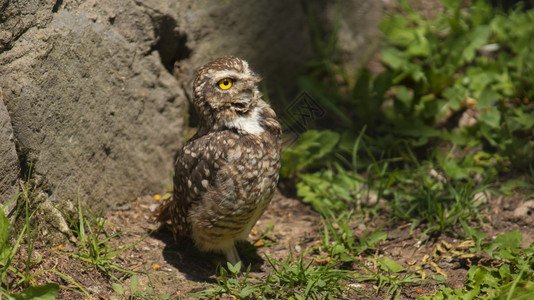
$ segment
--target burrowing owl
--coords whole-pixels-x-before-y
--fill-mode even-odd
[[[250,231],[265,210],[272,197],[278,180],[280,164],[281,128],[271,107],[261,99],[262,94],[258,89],[259,77],[250,70],[247,62],[236,57],[226,56],[206,64],[198,71],[194,83],[194,94],[193,103],[200,120],[198,132],[186,143],[179,153],[175,166],[173,197],[159,208],[157,218],[161,223],[171,219],[175,239],[179,240],[184,237],[190,237],[201,251],[222,251],[230,263],[234,264],[240,261],[234,242],[247,239]]]

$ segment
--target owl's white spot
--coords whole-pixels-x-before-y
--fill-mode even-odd
[[[195,89],[196,92],[201,92],[205,84],[205,82],[203,82],[199,84]]]
[[[202,180],[201,183],[204,188],[207,188],[208,186],[208,181],[206,180]]]
[[[245,131],[250,134],[257,135],[261,134],[264,130],[260,123],[261,123],[261,117],[259,113],[259,109],[257,106],[249,116],[240,116],[233,120],[227,122],[226,125],[227,127]]]
[[[242,155],[241,147],[238,147],[234,149],[230,149],[228,152],[228,154],[227,158],[228,162],[232,162],[240,160]]]
[[[192,184],[191,180],[188,180],[187,185],[188,183],[188,188],[191,188]]]

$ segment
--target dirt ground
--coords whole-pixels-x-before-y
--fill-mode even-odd
[[[118,256],[118,261],[124,268],[139,271],[139,290],[143,290],[148,285],[152,285],[159,295],[170,294],[172,299],[187,298],[190,293],[200,291],[208,287],[208,283],[214,283],[216,265],[224,259],[221,255],[198,253],[192,245],[178,246],[173,241],[171,231],[164,229],[157,230],[159,225],[150,222],[151,216],[158,202],[148,196],[139,199],[124,209],[107,212],[105,216],[109,231],[122,231],[118,238],[112,240],[113,245],[127,245],[143,240]],[[361,263],[365,263],[370,269],[377,269],[376,258],[385,256],[394,260],[410,271],[422,267],[423,272],[414,273],[429,279],[402,286],[401,299],[412,299],[425,295],[431,295],[443,285],[431,280],[437,276],[446,276],[445,285],[454,288],[463,288],[468,268],[474,264],[484,264],[487,258],[470,255],[465,242],[452,236],[423,237],[420,226],[410,233],[410,224],[392,224],[386,211],[372,222],[364,218],[352,225],[354,234],[360,237],[364,232],[378,228],[387,233],[387,240],[379,243],[375,253],[368,253],[361,256]],[[267,276],[271,269],[263,254],[285,261],[290,251],[297,255],[321,241],[321,217],[308,206],[295,199],[287,198],[277,193],[268,209],[254,229],[249,239],[251,243],[242,245],[238,248],[244,261],[252,263],[251,277],[261,279]],[[42,260],[34,266],[32,272],[49,269],[55,269],[71,277],[89,291],[95,299],[124,298],[111,289],[111,284],[116,282],[93,268],[87,268],[79,261],[64,253],[74,250],[73,246],[61,245],[52,247],[41,245],[38,240],[32,257],[42,256]],[[494,196],[485,204],[484,215],[487,220],[483,229],[491,238],[502,232],[509,232],[516,229],[523,235],[525,246],[534,241],[534,217],[530,208],[525,206],[524,197],[519,194],[511,197]],[[373,299],[383,299],[387,297],[387,287],[378,292],[375,283],[354,281],[346,284],[358,290],[349,294],[350,298]],[[74,289],[74,286],[52,273],[48,272],[35,278],[36,285],[54,281]],[[80,294],[61,288],[57,299],[81,299]],[[129,278],[121,285],[128,290]],[[259,242],[260,234],[268,232]],[[265,245],[254,250],[254,243],[258,246]],[[361,268],[357,263],[352,268]],[[23,250],[20,257],[26,255]]]

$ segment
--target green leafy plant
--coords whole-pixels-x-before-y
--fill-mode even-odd
[[[452,289],[447,287],[430,297],[425,297],[422,299],[524,299],[528,299],[534,297],[534,270],[532,266],[534,265],[534,243],[525,249],[521,249],[521,244],[522,236],[516,231],[500,234],[496,237],[494,241],[480,244],[471,250],[476,251],[481,248],[493,259],[491,266],[472,266],[467,273],[466,288],[462,289]]]
[[[266,255],[266,258],[274,271],[263,280],[260,280],[250,277],[250,266],[242,275],[240,272],[242,262],[238,262],[235,266],[228,263],[226,268],[218,267],[217,283],[212,288],[190,295],[194,296],[212,297],[226,295],[231,295],[238,299],[272,299],[321,299],[325,297],[328,299],[333,299],[340,296],[344,293],[348,292],[346,282],[352,278],[350,271],[337,269],[332,264],[324,266],[315,264],[311,261],[307,263],[304,262],[304,254],[295,260],[292,254],[284,261],[279,261]]]
[[[285,262],[275,260],[267,256],[265,257],[273,269],[273,273],[269,276],[269,282],[278,288],[277,293],[285,298],[292,296],[296,299],[319,299],[323,297],[327,297],[332,298],[341,296],[352,288],[346,282],[352,279],[351,271],[335,268],[335,264],[318,265],[314,264],[313,260],[306,263],[304,261],[304,255],[300,255],[298,259],[294,259],[291,252]]]
[[[385,36],[380,57],[386,70],[376,75],[363,68],[353,77],[344,73],[332,51],[321,50],[332,48],[332,40],[316,40],[319,56],[312,66],[313,72],[299,79],[300,86],[328,112],[324,123],[329,130],[305,132],[298,143],[286,149],[282,155],[282,176],[297,177],[297,195],[325,216],[329,210],[337,212],[360,207],[360,203],[371,196],[392,201],[395,215],[418,224],[426,220],[430,232],[449,230],[461,220],[478,216],[471,197],[509,169],[524,170],[534,165],[534,105],[530,102],[534,92],[529,88],[534,79],[534,10],[524,10],[520,5],[506,13],[483,1],[472,1],[467,7],[456,1],[442,0],[443,11],[429,18],[412,9],[407,1],[400,1],[403,11],[385,17],[380,26]]]
[[[375,249],[379,242],[386,240],[387,234],[379,230],[369,232],[365,232],[359,237],[355,236],[351,227],[351,223],[354,217],[353,212],[345,212],[337,216],[332,216],[326,219],[323,219],[322,244],[328,254],[328,257],[343,262],[359,261],[358,255],[359,255],[369,250]]]
[[[156,294],[153,284],[149,276],[149,285],[146,286],[144,290],[139,288],[139,279],[138,275],[133,275],[130,279],[130,285],[126,288],[122,285],[118,283],[112,283],[112,287],[114,291],[123,297],[128,296],[128,299],[148,299],[165,300],[170,299],[170,295],[167,294],[160,296]]]
[[[359,236],[355,235],[350,225],[353,220],[354,216],[352,212],[346,212],[337,217],[332,217],[323,221],[323,236],[320,248],[326,250],[326,257],[319,259],[328,261],[332,264],[339,263],[343,264],[350,263],[354,263],[362,268],[353,275],[357,282],[372,282],[378,287],[375,293],[379,293],[382,289],[386,289],[387,298],[399,296],[404,285],[424,281],[412,271],[410,271],[389,257],[384,257],[374,258],[375,255],[380,248],[379,243],[387,239],[387,233],[380,230],[366,231]],[[376,263],[377,267],[375,271],[367,265],[371,262]]]
[[[217,284],[213,285],[213,287],[190,295],[190,296],[211,297],[219,297],[225,295],[229,295],[239,299],[259,299],[265,294],[273,292],[268,279],[264,282],[262,282],[249,276],[250,272],[250,265],[243,274],[241,270],[242,263],[240,262],[234,265],[228,262],[226,268],[219,265],[217,268],[217,272],[218,276],[216,278]]]
[[[321,131],[309,130],[300,136],[299,142],[293,146],[286,149],[282,154],[282,159],[284,162],[281,167],[280,174],[285,177],[292,175],[298,174],[307,169],[313,168],[313,166],[324,165],[323,159],[334,149],[340,138],[339,134],[330,130]]]
[[[522,10],[520,5],[507,14],[493,7],[486,1],[473,1],[466,8],[457,1],[442,0],[444,10],[431,18],[425,17],[411,8],[407,1],[400,1],[404,11],[384,18],[380,27],[385,36],[380,58],[387,69],[376,76],[364,68],[353,77],[346,75],[337,64],[338,57],[326,55],[335,51],[319,51],[320,59],[312,65],[313,72],[299,79],[300,87],[327,110],[327,119],[323,120],[328,129],[341,133],[341,150],[357,138],[357,133],[366,125],[368,150],[376,157],[396,157],[408,162],[413,161],[409,152],[417,153],[418,158],[440,159],[450,176],[464,179],[475,174],[489,178],[506,171],[512,166],[518,169],[529,168],[534,162],[534,134],[534,105],[530,102],[534,93],[530,87],[534,79],[534,30],[531,25],[534,20],[534,10]],[[317,132],[303,138],[307,141],[288,150],[284,157],[287,167],[282,174],[306,168],[307,154],[299,149],[308,147],[311,139],[319,141]],[[427,151],[438,142],[448,144],[444,151]],[[358,153],[361,158],[360,168],[365,168],[367,154]],[[329,50],[332,46],[329,40],[323,47]],[[332,149],[330,144],[325,144],[324,152]],[[302,156],[302,160],[296,158],[295,151]]]
[[[381,52],[382,61],[387,67],[392,79],[389,97],[383,101],[392,101],[391,112],[383,110],[386,119],[397,126],[402,119],[411,120],[416,122],[400,122],[402,126],[396,130],[399,134],[422,136],[423,128],[428,132],[427,136],[447,140],[460,147],[483,146],[485,153],[498,158],[497,165],[503,166],[511,162],[517,169],[533,164],[532,134],[534,110],[529,100],[534,94],[530,87],[534,77],[534,29],[531,25],[534,20],[534,10],[524,11],[518,7],[507,14],[490,6],[487,1],[473,1],[469,7],[464,9],[458,1],[442,1],[445,10],[432,19],[423,17],[412,9],[405,0],[401,2],[406,14],[392,15],[382,21],[381,28],[386,37],[386,46]],[[447,115],[461,114],[470,111],[474,117],[470,123],[453,126],[453,130],[460,130],[451,134],[451,120]]]

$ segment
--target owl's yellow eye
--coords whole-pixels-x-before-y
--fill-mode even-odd
[[[219,88],[223,89],[221,90],[226,90],[232,87],[233,83],[233,80],[230,78],[227,78],[220,80],[218,83]]]

